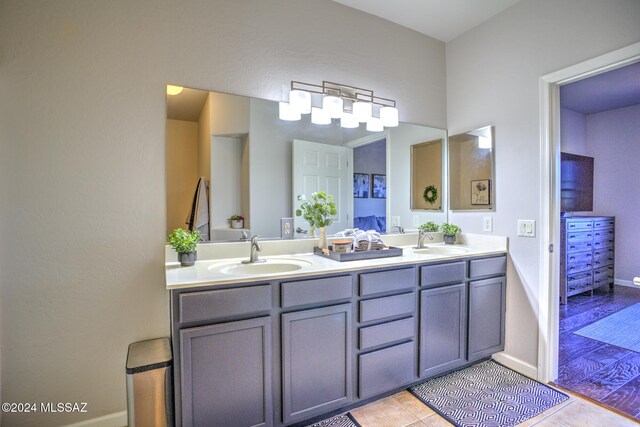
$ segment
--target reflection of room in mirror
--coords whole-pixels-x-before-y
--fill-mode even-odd
[[[442,202],[443,148],[443,143],[441,139],[411,145],[411,208],[415,210],[442,210]]]
[[[367,194],[366,197],[354,198],[354,216],[353,227],[365,230],[373,230],[381,232],[386,232],[386,200],[376,196],[375,176],[383,176],[386,174],[387,162],[386,149],[387,151],[386,138],[359,146],[353,149],[354,163],[354,171],[359,173],[354,174],[354,180],[360,184],[361,194]],[[356,188],[354,186],[354,196],[356,192]],[[380,190],[378,186],[378,195]]]

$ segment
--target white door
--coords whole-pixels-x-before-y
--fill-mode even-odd
[[[293,203],[294,229],[301,228],[305,230],[309,230],[309,224],[301,217],[295,217],[295,211],[300,206],[296,196],[304,194],[308,199],[313,192],[323,191],[327,194],[333,196],[337,209],[337,214],[334,218],[331,226],[327,227],[327,234],[330,235],[353,226],[353,152],[351,148],[299,140],[293,140],[292,168],[293,174],[292,184],[293,192]],[[304,235],[296,234],[296,238]]]

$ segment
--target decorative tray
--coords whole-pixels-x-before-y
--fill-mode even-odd
[[[359,251],[355,251],[344,253],[334,252],[331,248],[326,253],[321,248],[317,247],[314,248],[314,254],[320,256],[340,262],[351,261],[399,256],[403,256],[403,249],[401,248],[390,246],[388,248],[379,250]]]

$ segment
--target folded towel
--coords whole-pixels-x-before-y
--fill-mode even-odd
[[[207,190],[208,184],[205,177],[201,177],[198,182],[197,186],[189,213],[185,222],[188,226],[189,231],[198,230],[202,236],[202,240],[207,241],[209,240],[209,213],[208,192]]]
[[[385,246],[378,232],[371,230],[365,232],[363,231],[358,231],[355,236],[354,249],[356,251],[379,250],[384,249]]]

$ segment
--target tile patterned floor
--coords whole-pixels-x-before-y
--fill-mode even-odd
[[[610,292],[605,288],[595,289],[593,297],[586,293],[569,298],[569,304],[560,306],[559,375],[556,384],[608,405],[637,418],[640,420],[640,353],[625,349],[577,335],[572,333],[583,327],[640,301],[640,288],[616,286],[615,292]]]
[[[404,391],[394,395],[374,402],[351,411],[354,418],[364,427],[448,427],[453,426],[407,391]],[[616,427],[638,427],[637,423],[569,393],[570,399],[520,424],[519,427]]]

